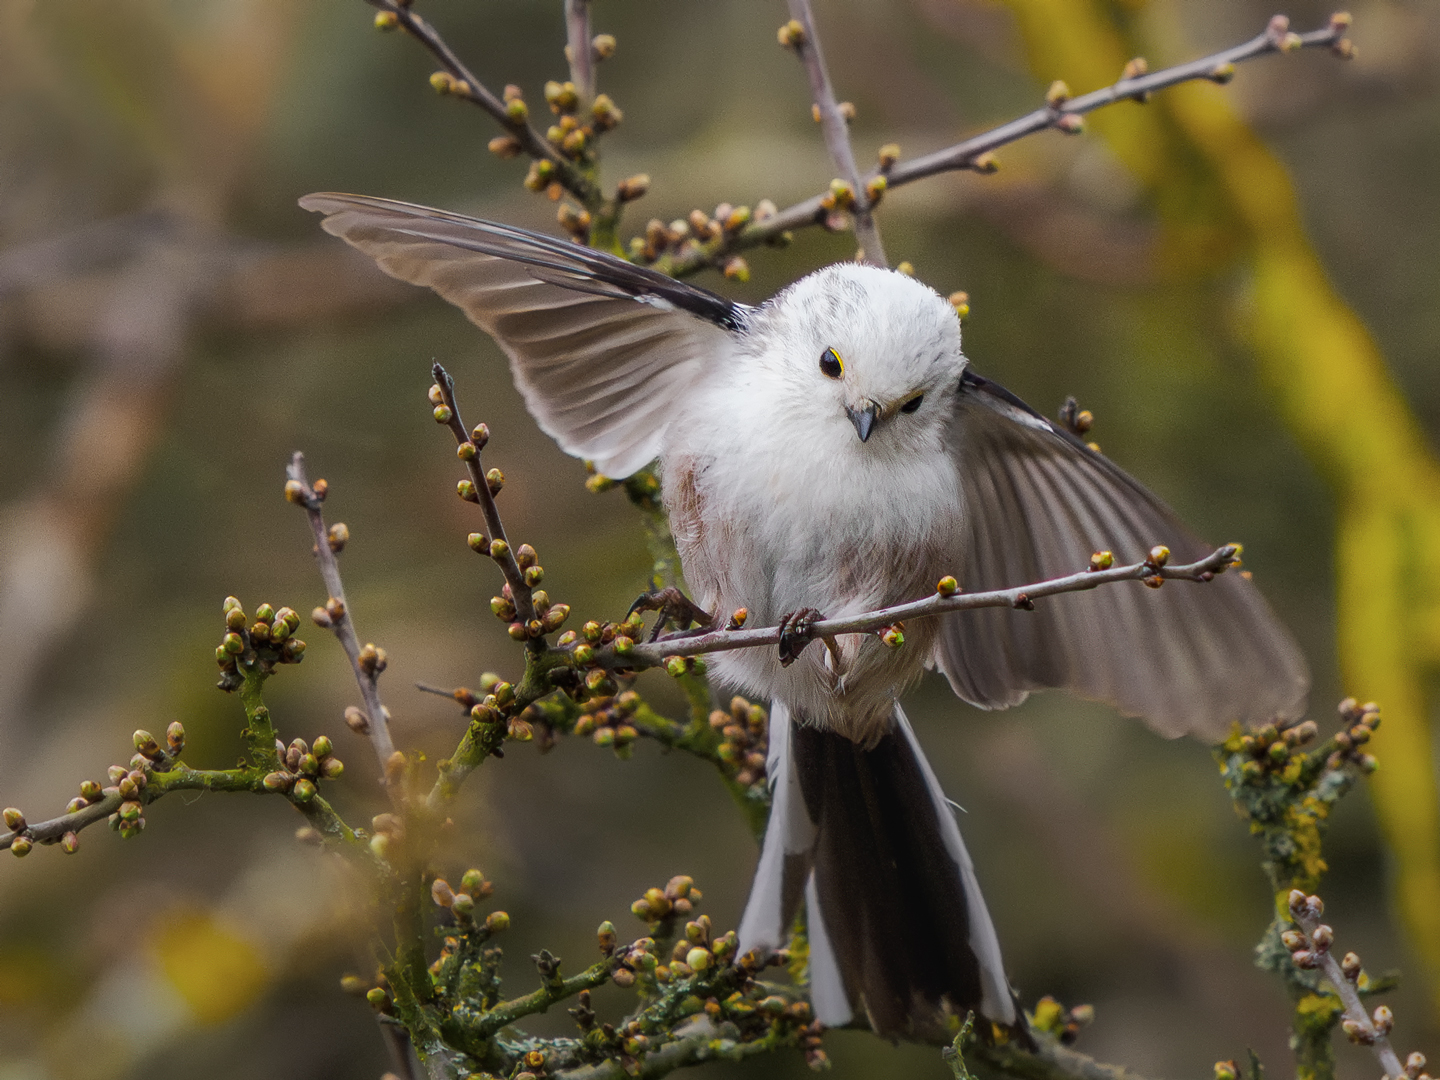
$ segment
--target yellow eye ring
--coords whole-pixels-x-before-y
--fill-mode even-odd
[[[843,361],[834,348],[828,348],[822,353],[819,363],[820,370],[829,378],[838,379],[842,377],[844,369]]]

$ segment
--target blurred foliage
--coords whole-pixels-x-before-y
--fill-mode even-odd
[[[547,228],[553,206],[519,189],[523,166],[487,155],[485,118],[428,90],[426,60],[410,43],[371,33],[361,3],[297,9],[256,0],[11,1],[0,10],[0,533],[0,781],[8,803],[43,806],[110,762],[114,734],[183,716],[197,762],[229,764],[233,715],[212,684],[213,614],[225,593],[321,599],[302,527],[277,497],[285,458],[299,446],[347,499],[347,583],[362,632],[389,647],[398,737],[433,754],[453,746],[458,719],[442,700],[400,693],[407,680],[464,683],[509,654],[484,605],[495,584],[474,573],[451,460],[421,410],[432,357],[483,384],[514,535],[536,542],[576,610],[622,612],[649,574],[641,528],[620,497],[585,494],[582,471],[533,430],[494,346],[429,298],[391,291],[323,245],[292,200],[315,188],[359,189]],[[1332,822],[1328,902],[1369,960],[1419,974],[1436,848],[1427,669],[1434,651],[1431,440],[1440,428],[1440,78],[1440,26],[1431,5],[1367,0],[1355,9],[1360,58],[1348,67],[1309,55],[1248,64],[1229,88],[1193,87],[1095,115],[1092,138],[1041,137],[1006,152],[996,178],[950,177],[892,193],[879,218],[889,252],[939,289],[971,292],[966,349],[979,367],[1048,412],[1069,392],[1098,413],[1098,441],[1211,537],[1246,541],[1248,563],[1308,650],[1321,703],[1338,698],[1337,633],[1345,688],[1386,704],[1384,767],[1371,782],[1388,843],[1382,846],[1358,796]],[[926,683],[910,711],[945,784],[969,812],[963,824],[1020,989],[1098,1006],[1080,1048],[1161,1075],[1255,1047],[1266,1061],[1284,1061],[1284,1004],[1248,958],[1268,890],[1200,747],[1162,742],[1096,707],[1044,695],[1004,718],[977,715]],[[270,801],[208,795],[124,845],[88,837],[78,857],[6,864],[0,878],[0,1075],[9,1080],[111,1073],[309,1077],[377,1074],[385,1055],[366,1012],[334,992],[364,926],[344,879],[289,841],[294,814]],[[637,883],[694,873],[723,926],[741,904],[755,846],[724,790],[700,763],[643,749],[627,762],[567,745],[544,757],[514,752],[478,785],[479,803],[457,820],[456,865],[480,863],[505,891],[516,951],[586,955],[594,923],[630,903]],[[1274,11],[1250,0],[1081,3],[835,0],[817,12],[841,95],[857,102],[857,151],[897,138],[910,155],[1030,108],[1053,76],[1081,91],[1111,81],[1134,52],[1165,63],[1250,36]],[[773,44],[781,11],[745,1],[597,0],[596,24],[621,42],[600,78],[627,115],[608,147],[610,179],[643,169],[656,181],[635,214],[672,218],[717,202],[806,197],[830,176],[796,65]],[[438,0],[423,9],[491,85],[520,82],[531,98],[563,69],[559,4],[501,0],[454,6]],[[195,936],[196,949],[251,943],[268,981],[253,1005],[238,993],[204,1025],[148,944],[172,911],[207,912],[221,933]],[[276,689],[272,705],[291,727],[345,733],[335,705],[353,693],[343,657],[316,647],[304,679]],[[751,301],[852,248],[847,237],[816,234],[751,258],[753,281],[724,290]],[[948,1075],[935,1054],[840,1033],[826,1040],[839,1075]],[[1408,980],[1396,1005],[1402,1024],[1421,1023],[1421,979]],[[1409,935],[1397,934],[1380,884],[1393,866]],[[1318,25],[1330,10],[1307,2],[1288,11],[1298,25]],[[780,1059],[745,1072],[795,1075],[802,1065]],[[150,315],[178,292],[183,320]],[[1341,1046],[1341,1070],[1375,1069]],[[1388,372],[1349,304],[1384,347]]]

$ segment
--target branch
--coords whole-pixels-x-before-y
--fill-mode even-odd
[[[588,107],[595,97],[596,83],[590,19],[590,0],[565,0],[565,13],[567,33],[566,55],[570,65],[571,75],[582,107]]]
[[[781,30],[782,41],[792,47],[805,66],[827,148],[853,200],[854,231],[860,251],[858,259],[869,264],[884,267],[886,261],[878,230],[872,214],[872,200],[858,170],[848,132],[848,123],[836,99],[824,60],[809,0],[787,0],[792,22]]]
[[[436,362],[431,371],[436,384],[432,389],[436,421],[447,425],[457,440],[457,454],[465,464],[473,490],[467,489],[463,497],[480,505],[485,523],[485,532],[481,536],[490,555],[499,566],[509,588],[519,624],[529,632],[533,648],[544,647],[540,639],[542,628],[536,618],[532,589],[509,544],[494,497],[503,483],[503,475],[496,469],[489,476],[482,471],[480,453],[489,437],[488,429],[483,423],[468,433],[460,417],[452,379],[441,365]]]
[[[1146,74],[1144,59],[1133,60],[1116,84],[1073,98],[1060,83],[1052,87],[1044,107],[950,147],[906,162],[884,161],[863,181],[851,185],[861,198],[877,178],[884,177],[886,190],[944,172],[968,170],[991,174],[997,168],[992,151],[1050,127],[1075,134],[1083,130],[1082,115],[1125,100],[1143,103],[1153,92],[1188,81],[1230,82],[1237,64],[1277,52],[1291,52],[1306,48],[1328,47],[1343,59],[1353,55],[1353,47],[1345,35],[1351,21],[1349,16],[1338,12],[1324,28],[1301,34],[1290,33],[1286,16],[1275,15],[1263,33],[1240,45],[1181,65]],[[828,223],[835,193],[827,191],[763,218],[756,218],[739,231],[656,261],[656,268],[674,276],[685,276],[712,265],[724,254],[778,241],[790,230]]]
[[[349,532],[341,524],[328,529],[322,515],[321,504],[328,488],[322,479],[312,486],[306,475],[303,453],[296,451],[287,468],[286,497],[306,510],[314,541],[314,551],[329,598],[324,609],[317,609],[314,616],[317,623],[332,630],[350,660],[365,709],[367,723],[366,730],[381,766],[381,778],[394,802],[403,798],[399,787],[392,785],[390,762],[396,751],[388,729],[388,715],[378,693],[378,677],[384,666],[384,657],[372,646],[360,647],[349,611],[336,556]]]
[[[529,122],[527,109],[522,101],[517,108],[495,96],[466,66],[432,26],[412,10],[407,0],[366,0],[381,11],[376,23],[383,28],[398,26],[418,41],[435,56],[450,79],[435,86],[443,92],[469,101],[483,109],[514,138],[523,152],[533,159],[549,162],[556,181],[587,205],[600,197],[592,184],[552,145]]]
[[[1393,1016],[1387,1006],[1378,1006],[1372,1019],[1360,1000],[1356,985],[1361,972],[1361,962],[1354,953],[1347,954],[1343,962],[1337,962],[1331,949],[1334,937],[1333,930],[1319,921],[1325,907],[1318,896],[1307,896],[1302,890],[1294,889],[1288,895],[1288,907],[1292,920],[1304,931],[1303,935],[1290,931],[1294,936],[1283,942],[1292,950],[1292,960],[1298,968],[1321,968],[1344,1007],[1343,1028],[1352,1041],[1369,1046],[1389,1080],[1416,1076],[1425,1063],[1422,1057],[1413,1072],[1403,1068],[1387,1036],[1393,1022]]]
[[[120,811],[124,802],[131,801],[146,806],[175,791],[245,792],[262,795],[283,793],[277,789],[266,785],[266,775],[263,769],[249,767],[221,770],[197,770],[178,762],[165,771],[146,771],[144,785],[124,794],[117,787],[108,787],[97,801],[57,817],[0,834],[0,851],[22,839],[32,844],[52,844],[108,818]],[[349,827],[317,793],[304,802],[290,791],[283,794],[324,834],[364,847]]]
[[[1064,593],[1079,592],[1122,581],[1143,580],[1158,587],[1163,580],[1209,581],[1238,560],[1240,545],[1224,545],[1196,563],[1168,566],[1168,549],[1154,548],[1146,561],[1122,566],[1106,566],[1106,553],[1098,553],[1089,570],[1032,584],[969,594],[958,592],[953,578],[944,579],[930,597],[855,615],[816,621],[809,627],[809,640],[843,634],[884,632],[907,619],[930,617],[955,611],[995,607],[1031,609],[1035,600]],[[611,645],[595,650],[594,664],[609,668],[637,669],[665,664],[670,659],[745,648],[777,646],[780,640],[780,626],[765,628],[709,631],[697,634],[664,636],[655,643]],[[887,638],[887,643],[903,645],[903,633]]]

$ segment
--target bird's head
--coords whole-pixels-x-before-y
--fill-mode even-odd
[[[909,451],[935,445],[948,424],[958,383],[966,362],[961,352],[959,321],[953,307],[934,290],[898,272],[848,263],[832,265],[802,279],[776,297],[765,325],[767,363],[783,378],[786,413],[803,416],[807,432],[818,419],[817,438],[840,439],[876,450]]]

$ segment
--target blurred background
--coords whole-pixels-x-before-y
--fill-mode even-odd
[[[582,470],[535,430],[492,343],[430,294],[394,284],[318,230],[295,198],[332,188],[420,201],[554,231],[554,205],[520,188],[525,165],[486,153],[494,130],[480,111],[430,92],[431,60],[412,40],[375,33],[360,1],[297,6],[270,0],[5,0],[0,13],[0,798],[38,820],[59,812],[80,781],[129,756],[129,731],[185,721],[191,765],[224,767],[238,754],[239,703],[212,688],[223,597],[309,608],[323,600],[303,517],[281,499],[284,461],[297,447],[332,485],[327,514],[353,531],[342,565],[359,633],[390,651],[383,689],[400,745],[442,756],[463,730],[460,710],[411,686],[474,684],[482,670],[516,671],[514,651],[486,604],[499,582],[464,546],[472,509],[455,499],[456,461],[424,398],[432,359],[456,374],[468,420],[489,422],[511,538],[538,546],[551,593],[585,616],[618,617],[646,581],[641,522],[619,493],[588,495]],[[1352,63],[1313,51],[1245,64],[1230,87],[1194,86],[1098,113],[1083,138],[1048,133],[1002,151],[998,176],[946,176],[892,192],[879,214],[888,254],[942,292],[969,290],[966,349],[974,365],[1051,415],[1069,393],[1098,416],[1092,437],[1213,541],[1234,540],[1316,671],[1312,714],[1326,730],[1345,692],[1381,701],[1380,772],[1335,815],[1324,893],[1341,945],[1406,978],[1394,1001],[1399,1047],[1440,1052],[1440,876],[1430,682],[1440,640],[1440,480],[1431,452],[1440,420],[1440,8],[1424,0],[1358,0]],[[1049,694],[1005,715],[970,711],[933,678],[914,692],[911,715],[954,799],[1020,994],[1097,1006],[1078,1048],[1150,1075],[1209,1075],[1211,1062],[1256,1050],[1275,1076],[1290,1070],[1282,987],[1250,962],[1271,905],[1253,842],[1232,812],[1207,746],[1162,740],[1105,709]],[[211,795],[165,799],[136,841],[91,829],[73,859],[50,847],[0,865],[0,1080],[112,1077],[375,1077],[389,1064],[368,1008],[338,991],[340,974],[364,969],[365,897],[339,867],[292,840],[299,819],[283,802]],[[602,918],[640,935],[628,903],[676,872],[693,874],[719,927],[734,925],[756,848],[708,765],[641,744],[632,760],[571,740],[544,756],[521,745],[474,776],[462,805],[451,869],[481,865],[510,916],[510,991],[533,985],[528,954],[547,946],[575,969],[590,962]],[[911,157],[1032,108],[1053,77],[1081,93],[1114,80],[1132,54],[1160,67],[1250,38],[1275,11],[1251,0],[821,0],[815,12],[840,96],[855,102],[857,157],[892,139]],[[623,233],[720,203],[791,202],[821,189],[833,174],[812,121],[803,70],[774,43],[784,4],[595,0],[595,28],[620,40],[599,78],[626,116],[604,143],[608,181],[643,170],[655,179]],[[565,77],[560,2],[424,0],[420,8],[493,90]],[[351,767],[332,797],[354,822],[376,811],[368,747],[340,719],[356,692],[339,646],[315,629],[306,663],[271,682],[270,705],[284,737],[330,735]],[[853,248],[851,237],[809,231],[785,249],[750,252],[750,283],[700,282],[752,302]],[[948,1076],[937,1052],[840,1033],[826,1039],[838,1076]],[[801,1076],[798,1052],[747,1066],[748,1076]],[[1331,9],[1305,0],[1287,10],[1298,30],[1322,26]],[[1343,1046],[1342,1076],[1374,1076],[1373,1059]],[[683,707],[664,675],[641,680],[658,705]]]

